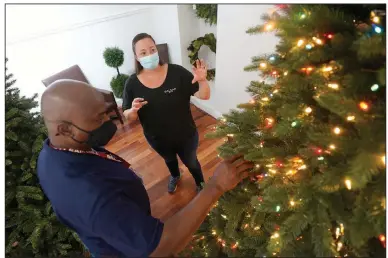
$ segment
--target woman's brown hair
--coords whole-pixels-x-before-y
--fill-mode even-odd
[[[139,74],[143,69],[143,68],[139,61],[137,61],[136,57],[135,46],[137,42],[143,39],[148,38],[150,38],[155,44],[155,41],[152,36],[146,33],[140,33],[135,36],[132,41],[132,48],[135,60],[135,66],[136,74]],[[160,59],[160,56],[159,59],[159,65],[163,65],[164,64],[163,60]]]

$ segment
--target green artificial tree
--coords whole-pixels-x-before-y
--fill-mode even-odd
[[[49,201],[40,187],[36,172],[37,159],[44,140],[47,136],[47,132],[39,114],[30,111],[37,106],[36,95],[31,98],[20,96],[20,90],[14,86],[16,81],[11,73],[7,73],[6,67],[5,104],[5,201],[6,253],[7,257],[58,257],[58,256],[82,254],[83,247],[77,235],[57,220]]]
[[[326,257],[343,256],[385,257],[386,184],[385,161],[386,95],[385,10],[369,10],[370,17],[365,20],[360,20],[349,12],[334,5],[277,5],[277,11],[270,15],[263,15],[264,24],[250,29],[246,33],[253,34],[275,31],[280,40],[276,47],[276,53],[251,58],[253,63],[244,69],[248,71],[260,71],[265,81],[252,81],[247,90],[252,96],[252,100],[222,117],[210,137],[223,137],[225,142],[219,149],[221,158],[243,153],[246,160],[254,161],[255,167],[249,179],[244,181],[235,189],[223,195],[193,238],[185,253],[191,256],[224,257],[274,257]]]
[[[124,52],[120,49],[117,47],[113,47],[109,48],[106,48],[103,53],[103,55],[105,62],[109,67],[116,68],[117,74],[117,76],[112,77],[110,84],[110,85],[115,96],[119,98],[122,98],[124,88],[126,80],[130,77],[129,76],[125,74],[121,74],[119,70],[119,67],[123,64],[124,60]]]

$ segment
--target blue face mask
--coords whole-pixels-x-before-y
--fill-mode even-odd
[[[158,66],[159,62],[159,57],[158,52],[155,52],[155,53],[148,56],[146,56],[138,59],[140,63],[144,69],[152,70],[156,68]]]

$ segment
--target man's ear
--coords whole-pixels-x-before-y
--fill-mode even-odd
[[[59,123],[57,127],[57,131],[56,136],[62,135],[65,136],[72,136],[73,134],[71,127],[71,125],[67,123]]]

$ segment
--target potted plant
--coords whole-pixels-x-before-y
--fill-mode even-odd
[[[122,98],[125,83],[129,76],[125,74],[120,73],[119,68],[123,63],[124,61],[124,53],[120,48],[116,47],[109,47],[104,50],[103,55],[105,62],[109,67],[116,68],[117,72],[117,75],[112,77],[110,84],[111,87],[114,95],[118,98]]]

